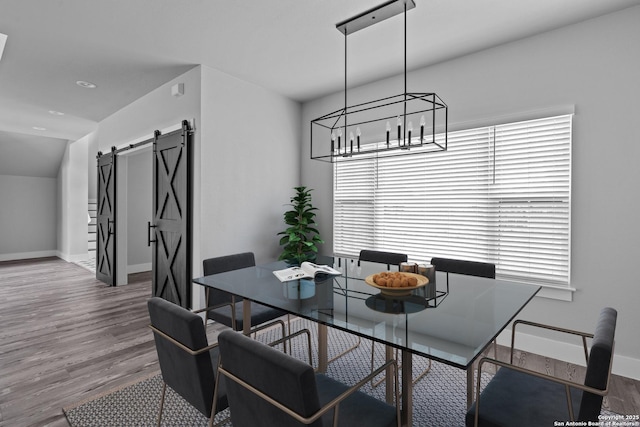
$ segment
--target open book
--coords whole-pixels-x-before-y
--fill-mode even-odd
[[[282,282],[299,279],[310,278],[314,278],[317,274],[340,275],[341,272],[326,265],[319,265],[305,261],[298,267],[291,267],[283,270],[273,271],[274,275]]]

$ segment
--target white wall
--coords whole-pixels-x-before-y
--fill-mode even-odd
[[[58,241],[57,256],[71,262],[88,258],[88,244],[87,240],[88,230],[88,178],[87,174],[88,162],[87,156],[88,148],[88,136],[68,144],[58,172],[58,192],[59,197],[58,204]]]
[[[86,136],[88,145],[88,149],[87,153],[88,155],[87,162],[88,184],[88,198],[91,200],[97,200],[97,161],[98,143],[96,131],[92,133]]]
[[[194,260],[200,262],[200,272],[202,259],[244,251],[254,251],[258,263],[276,259],[280,252],[278,232],[284,229],[283,214],[295,187],[299,184],[299,165],[301,130],[300,104],[255,85],[243,81],[213,69],[203,66],[201,153],[196,157],[200,163],[200,210],[201,224],[195,234],[202,236],[200,257]]]
[[[127,212],[127,270],[128,274],[144,271],[151,271],[152,250],[147,244],[148,234],[147,223],[152,220],[152,154],[151,146],[127,156],[127,202],[126,206]]]
[[[193,277],[202,276],[202,259],[246,251],[254,252],[257,263],[275,259],[279,253],[277,233],[284,228],[282,217],[294,187],[299,185],[300,128],[301,120],[299,104],[272,92],[210,68],[202,67],[202,111],[201,144],[195,154],[194,210],[194,240],[200,239],[194,249]],[[194,289],[195,307],[205,300],[203,290],[198,287]]]
[[[640,40],[640,6],[627,10],[487,50],[409,73],[408,86],[410,91],[437,92],[449,106],[450,123],[454,128],[474,125],[538,110],[574,105],[572,184],[572,254],[571,285],[577,289],[571,302],[537,298],[526,307],[521,317],[582,330],[592,330],[600,307],[611,306],[619,311],[614,371],[640,379],[640,342],[636,328],[640,321],[637,303],[640,293],[635,263],[640,257],[640,202],[638,186],[640,182],[640,129],[639,112],[640,87],[637,76],[640,65],[640,53],[634,41]],[[331,164],[309,160],[309,121],[343,106],[343,93],[338,93],[303,105],[303,123],[302,184],[316,189],[314,201],[324,214],[319,217],[320,229],[330,251],[332,244],[331,228],[332,190]],[[377,82],[349,92],[353,102],[402,93],[402,80],[398,77]],[[538,352],[551,351],[542,343],[531,337],[531,349]]]
[[[57,178],[26,177],[22,176],[0,175],[0,249],[0,261],[48,256],[54,256],[57,246],[57,194]]]

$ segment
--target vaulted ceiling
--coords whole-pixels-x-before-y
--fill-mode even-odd
[[[169,80],[200,64],[219,70],[270,89],[298,101],[303,101],[341,90],[344,83],[344,37],[335,28],[335,24],[385,1],[380,0],[86,0],[1,0],[0,5],[0,33],[8,35],[0,66],[0,175],[56,176],[55,157],[61,158],[67,140],[76,140],[91,132],[100,121]],[[408,13],[408,68],[418,68],[640,4],[639,0],[415,0],[417,7]],[[394,18],[349,36],[350,84],[356,85],[402,72],[402,28],[400,18]],[[48,168],[31,160],[35,152],[45,153],[51,164]],[[81,88],[76,81],[87,81],[98,85],[95,89]]]

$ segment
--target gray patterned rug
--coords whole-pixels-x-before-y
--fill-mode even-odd
[[[161,375],[157,375],[69,408],[63,408],[71,427],[119,426],[152,426],[156,424],[162,385]],[[415,426],[444,426],[449,427],[464,426],[464,415],[466,411],[466,375],[463,371],[434,361],[430,372],[414,386],[413,400],[414,404],[413,417]],[[327,374],[349,385],[354,384],[370,372],[371,341],[363,340],[358,347],[330,364]],[[207,421],[203,415],[193,408],[168,387],[163,416],[163,426],[207,426]],[[329,328],[329,358],[354,345],[358,339],[353,336]],[[293,355],[303,360],[307,359],[305,342],[301,339],[293,342],[292,349]],[[384,399],[384,385],[373,387],[368,383],[361,390],[380,399]],[[427,359],[414,357],[413,375],[418,376],[427,366]],[[299,319],[294,322],[293,330],[306,327],[315,335],[318,327],[305,321]],[[268,331],[257,336],[260,341],[268,342],[278,338],[278,331]],[[382,364],[384,357],[383,345],[376,344],[376,364]],[[220,421],[228,416],[228,411],[222,411],[215,420]],[[483,378],[483,384],[490,378]],[[318,366],[314,357],[313,365]],[[311,341],[317,343],[316,338]],[[315,347],[313,354],[317,354]]]

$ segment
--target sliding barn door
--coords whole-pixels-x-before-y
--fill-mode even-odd
[[[111,286],[116,286],[116,225],[115,221],[116,209],[116,162],[117,156],[114,149],[112,152],[107,154],[98,153],[97,223],[96,262],[96,278]]]
[[[189,152],[191,136],[188,124],[185,120],[181,130],[163,135],[156,131],[153,146],[153,222],[151,226],[154,230],[152,263],[153,271],[153,295],[161,297],[186,308],[191,308],[191,264],[190,187],[191,165]]]

